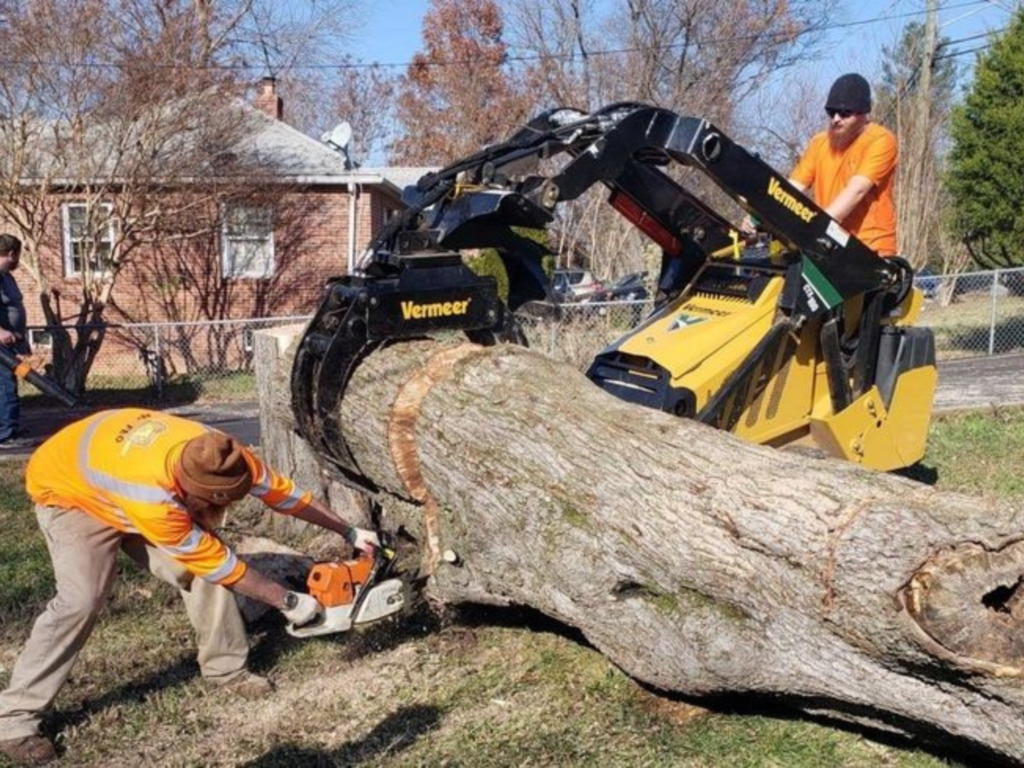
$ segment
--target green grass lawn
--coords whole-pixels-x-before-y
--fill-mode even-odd
[[[257,399],[255,375],[250,372],[223,373],[187,376],[183,375],[172,377],[165,385],[161,394],[142,377],[91,375],[88,379],[86,390],[80,401],[81,405],[119,407],[127,405],[147,405],[164,407],[197,403],[249,402]],[[21,383],[22,404],[24,408],[50,408],[56,405],[54,400],[42,394],[29,384]]]
[[[206,689],[197,678],[190,630],[177,594],[125,564],[115,595],[46,725],[73,765],[195,765],[298,766],[302,765],[457,766],[555,765],[632,766],[938,766],[950,764],[930,753],[880,742],[859,733],[786,717],[714,711],[649,693],[567,629],[536,615],[482,608],[456,610],[441,617],[425,612],[364,632],[303,642],[286,636],[276,615],[260,621],[252,631],[254,669],[274,678],[279,688],[271,699],[249,704]],[[932,427],[929,452],[916,474],[937,479],[937,487],[1024,499],[1018,459],[1024,451],[1024,409],[992,415],[959,415],[938,420]],[[4,462],[0,464],[0,679],[3,684],[33,618],[51,596],[52,584],[45,547],[21,487],[23,462]]]
[[[1024,350],[1024,297],[1008,295],[997,297],[994,316],[991,296],[982,292],[964,295],[946,306],[942,306],[936,301],[927,302],[915,325],[925,327],[931,327],[935,335],[937,352],[940,359],[988,354],[990,341],[996,354]],[[990,339],[994,319],[995,335]]]

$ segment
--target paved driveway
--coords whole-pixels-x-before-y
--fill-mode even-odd
[[[939,379],[935,402],[935,411],[940,412],[959,411],[1011,406],[1024,404],[1024,355],[1014,354],[944,361],[939,364]]]
[[[208,424],[236,437],[251,445],[259,445],[260,435],[258,402],[247,402],[206,405],[190,405],[170,407],[161,410]],[[41,442],[64,426],[99,410],[98,408],[68,408],[54,406],[50,408],[30,408],[22,410],[22,427],[25,437],[19,440],[17,447],[0,448],[0,458],[21,458],[30,454]]]

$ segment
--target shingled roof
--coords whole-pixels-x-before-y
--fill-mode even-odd
[[[347,168],[344,156],[323,143],[312,138],[282,121],[277,120],[246,104],[242,104],[246,120],[251,123],[251,129],[237,146],[239,160],[247,167],[261,168],[264,172],[312,185],[347,183],[384,186],[399,196],[405,186],[414,184],[425,173],[438,169],[427,167],[367,167]]]
[[[54,185],[73,185],[100,178],[128,177],[126,169],[143,164],[168,183],[196,181],[204,177],[237,178],[251,176],[265,182],[279,182],[313,186],[347,185],[380,186],[398,198],[406,185],[413,183],[431,168],[387,167],[349,168],[342,154],[284,122],[241,100],[235,99],[225,105],[220,117],[222,125],[231,126],[219,135],[214,131],[213,140],[218,143],[226,141],[222,150],[215,152],[208,147],[209,139],[188,115],[196,107],[181,101],[181,111],[175,103],[164,104],[157,115],[147,115],[131,124],[116,119],[106,123],[93,123],[86,130],[86,139],[75,145],[81,148],[77,156],[71,156],[60,134],[71,131],[55,123],[40,124],[35,136],[34,162],[23,168],[23,178],[33,183],[45,178]],[[156,142],[146,141],[146,131],[161,120],[182,124],[182,128]],[[181,154],[195,152],[198,156],[181,163]],[[133,143],[130,131],[137,131],[143,139]],[[188,168],[187,179],[174,168]]]

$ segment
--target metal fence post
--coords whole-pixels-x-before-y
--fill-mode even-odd
[[[155,365],[155,380],[157,399],[162,401],[164,397],[164,367],[162,361],[161,330],[159,325],[154,325],[154,343]]]
[[[992,275],[991,296],[990,331],[988,349],[988,356],[994,355],[994,347],[996,327],[997,305],[997,289],[999,282],[999,270],[995,270]]]

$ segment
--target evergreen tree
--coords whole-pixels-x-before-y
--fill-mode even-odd
[[[897,133],[902,122],[912,119],[911,100],[918,95],[922,62],[925,46],[925,24],[912,20],[904,27],[899,43],[893,47],[883,46],[882,81],[875,86],[873,119]],[[941,112],[952,104],[958,73],[956,59],[948,57],[936,60],[931,79],[931,99]],[[938,50],[943,54],[951,43],[950,37],[946,36],[939,41]]]
[[[978,57],[973,85],[964,102],[954,112],[952,136],[954,144],[950,159],[948,186],[953,202],[953,225],[978,265],[987,268],[1000,268],[1024,265],[1024,102],[1024,9],[1018,9],[1004,32],[993,38],[991,48]]]
[[[899,252],[917,268],[929,263],[941,263],[942,209],[946,202],[939,179],[947,149],[953,97],[957,75],[956,59],[935,57],[931,47],[935,42],[940,53],[950,44],[948,38],[938,41],[930,40],[927,24],[914,21],[906,25],[897,44],[883,49],[883,79],[875,88],[873,119],[885,125],[896,134],[899,147],[899,159],[896,178],[896,207]]]

